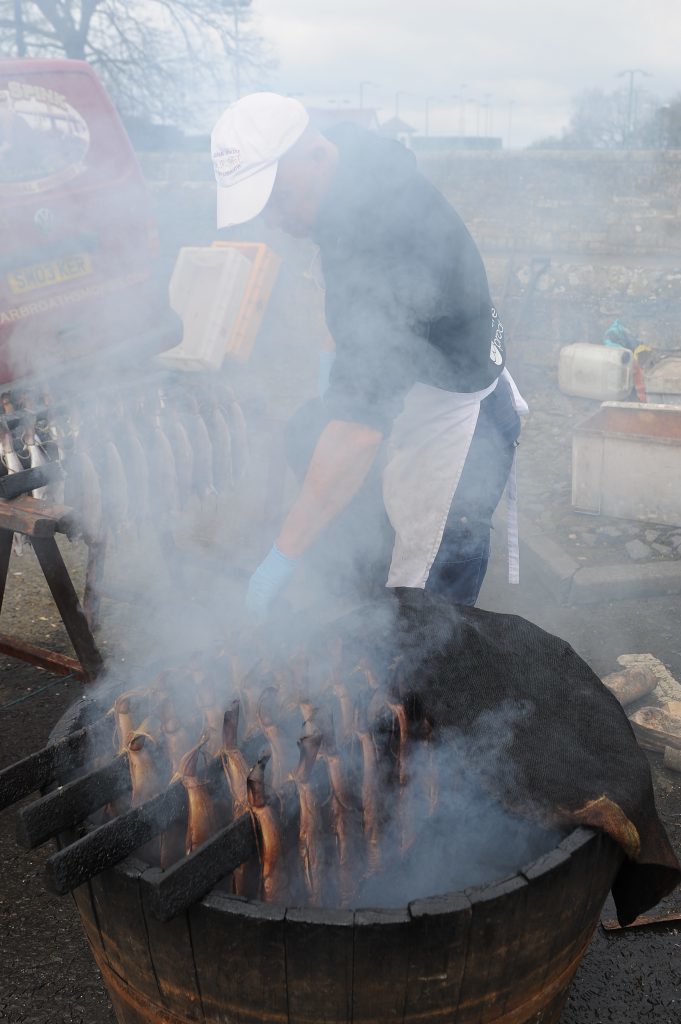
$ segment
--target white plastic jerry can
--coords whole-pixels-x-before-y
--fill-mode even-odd
[[[589,343],[575,343],[561,348],[559,357],[558,382],[560,390],[569,395],[600,400],[620,401],[629,397],[633,384],[633,355],[628,349]]]
[[[221,367],[252,271],[252,262],[234,249],[207,247],[182,247],[179,252],[169,287],[170,304],[183,320],[183,337],[180,344],[162,355],[163,361],[188,370],[215,370]]]

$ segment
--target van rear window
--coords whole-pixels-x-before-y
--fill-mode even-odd
[[[0,193],[28,194],[46,191],[81,175],[98,180],[116,178],[129,162],[129,145],[115,114],[95,77],[81,72],[64,72],[52,75],[37,73],[0,79]]]

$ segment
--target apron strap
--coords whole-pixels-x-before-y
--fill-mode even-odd
[[[512,463],[506,487],[507,537],[508,559],[508,579],[510,584],[519,584],[519,537],[517,491],[517,454],[518,442],[516,441]]]
[[[510,584],[519,584],[519,541],[517,491],[517,455],[518,441],[516,441],[512,464],[506,488],[508,568],[508,579]],[[512,391],[514,406],[517,412],[521,417],[529,413],[529,407],[520,393],[514,380],[506,367],[501,374],[508,382]]]

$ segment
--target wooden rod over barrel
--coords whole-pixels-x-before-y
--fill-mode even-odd
[[[149,906],[155,917],[162,921],[168,921],[202,898],[226,875],[231,873],[257,852],[254,828],[250,814],[244,814],[228,825],[200,847],[165,871],[152,867],[142,875],[141,882],[148,896]]]
[[[63,895],[105,870],[114,866],[136,850],[166,830],[172,822],[186,813],[186,794],[181,782],[177,780],[160,795],[100,826],[51,856],[46,863],[46,875],[48,887],[57,894]]]
[[[21,809],[17,824],[17,841],[26,848],[31,849],[83,821],[88,815],[123,793],[130,792],[131,786],[127,752],[113,759],[110,763],[50,792],[41,799]]]
[[[0,771],[0,811],[53,781],[59,774],[83,766],[105,737],[107,733],[111,733],[113,726],[110,719],[103,717],[86,728],[81,728],[55,742]]]

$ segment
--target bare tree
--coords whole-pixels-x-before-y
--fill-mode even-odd
[[[681,93],[662,105],[655,111],[655,115],[646,126],[645,133],[645,139],[650,148],[669,149],[681,149]]]
[[[252,78],[272,65],[263,42],[252,25],[250,0],[147,0],[140,4],[117,0],[0,0],[0,54],[10,56],[67,57],[89,61],[98,71],[122,113],[166,122],[186,118],[199,96],[205,96],[208,89],[218,90],[225,101],[240,92],[242,78]]]
[[[646,134],[657,105],[649,92],[640,89],[635,93],[633,108],[631,99],[626,90],[619,90],[609,93],[594,89],[581,94],[573,101],[573,112],[568,126],[560,136],[546,138],[533,143],[533,148],[590,149],[608,149],[639,148],[646,144]]]

